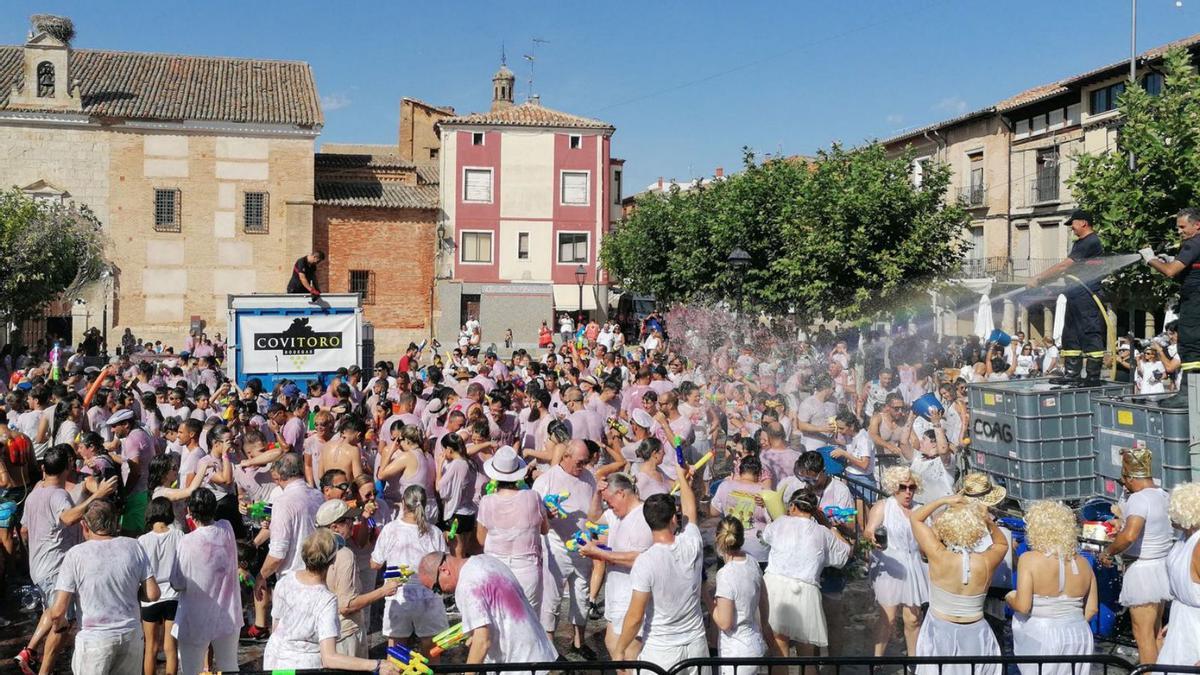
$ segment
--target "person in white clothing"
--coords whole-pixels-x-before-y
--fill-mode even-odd
[[[717,573],[714,597],[709,599],[712,621],[719,631],[718,648],[720,657],[760,657],[765,655],[768,643],[774,640],[769,623],[769,607],[759,563],[742,550],[745,540],[745,531],[740,520],[727,515],[720,520],[715,533],[714,545],[724,564]],[[758,666],[721,667],[721,675],[754,675],[758,670]]]
[[[1196,547],[1200,539],[1200,483],[1186,483],[1177,486],[1171,491],[1169,501],[1169,515],[1175,526],[1184,531],[1185,537],[1176,543],[1168,556],[1167,567],[1172,597],[1170,621],[1166,628],[1166,635],[1157,659],[1157,664],[1191,666],[1200,661],[1200,584],[1194,580],[1200,577],[1200,548]]]
[[[448,551],[443,532],[427,520],[427,493],[421,485],[411,485],[404,489],[402,496],[403,515],[383,527],[371,556],[371,567],[376,570],[388,567],[417,569],[424,555]],[[410,646],[409,637],[415,634],[420,642],[419,648],[427,654],[432,645],[432,637],[449,627],[445,606],[439,598],[421,584],[414,575],[397,594],[385,600],[382,631],[392,646],[398,643]]]
[[[211,646],[213,654],[213,669],[221,671],[238,670],[238,639],[243,619],[236,544],[233,529],[226,520],[216,520],[217,500],[210,490],[196,490],[188,500],[188,512],[197,528],[180,539],[177,549],[177,562],[170,580],[172,586],[180,595],[173,633],[179,646],[180,658],[180,672],[184,675],[195,675],[205,670],[204,663]]]
[[[138,538],[158,582],[160,593],[159,601],[154,603],[142,602],[141,614],[145,645],[143,668],[144,675],[154,675],[157,667],[157,658],[160,651],[165,655],[165,669],[168,674],[178,673],[178,649],[172,632],[178,604],[178,592],[169,584],[176,565],[176,548],[184,533],[175,525],[175,514],[171,501],[162,496],[151,500],[147,509],[147,525],[151,530]]]
[[[630,572],[631,597],[615,652],[623,654],[641,631],[649,610],[651,623],[639,658],[671,671],[679,661],[708,656],[701,597],[704,543],[698,527],[697,502],[691,484],[691,468],[681,467],[679,477],[682,523],[676,513],[674,498],[669,495],[653,495],[642,505],[645,519],[652,532],[653,545],[636,557]],[[687,675],[694,675],[696,668],[679,671]]]
[[[255,581],[255,597],[260,598],[265,596],[268,578],[276,573],[281,577],[304,567],[301,552],[302,543],[316,529],[315,515],[324,500],[321,493],[304,482],[303,459],[295,453],[287,453],[276,461],[272,471],[276,483],[282,488],[282,492],[273,503],[268,554]]]
[[[1153,482],[1152,452],[1144,447],[1124,451],[1122,459],[1122,482],[1128,496],[1117,505],[1123,521],[1121,529],[1100,556],[1100,564],[1111,565],[1113,556],[1121,554],[1132,560],[1125,570],[1119,602],[1129,610],[1140,663],[1155,663],[1158,655],[1157,640],[1161,625],[1165,601],[1170,600],[1170,588],[1165,560],[1174,542],[1174,533],[1168,513],[1168,494]]]
[[[892,634],[898,611],[902,619],[907,654],[914,654],[917,636],[921,626],[921,606],[928,601],[929,591],[928,569],[920,556],[920,551],[909,521],[910,511],[914,505],[914,496],[920,486],[919,478],[908,467],[898,466],[885,470],[882,477],[883,490],[889,497],[876,503],[871,509],[866,521],[864,535],[874,547],[870,569],[872,587],[880,612],[875,634],[874,656],[884,656]]]
[[[67,551],[58,574],[56,586],[57,593],[50,611],[51,620],[56,630],[66,630],[67,609],[78,595],[82,628],[76,636],[71,671],[77,675],[124,675],[141,671],[145,640],[139,622],[139,601],[153,603],[159,599],[159,588],[145,553],[136,540],[120,536],[119,515],[108,501],[96,501],[88,506],[83,518],[85,541]]]
[[[462,616],[462,632],[471,636],[465,664],[493,663],[536,663],[553,661],[558,657],[554,647],[541,625],[540,618],[529,603],[519,581],[507,565],[488,554],[479,554],[466,559],[443,552],[427,554],[422,560],[418,570],[420,582],[438,594],[452,592]]]
[[[1088,560],[1078,553],[1078,524],[1074,513],[1061,502],[1039,501],[1029,506],[1025,512],[1027,551],[1018,559],[1016,588],[1005,598],[1013,610],[1012,630],[1015,655],[1049,657],[1064,655],[1088,656],[1094,653],[1093,635],[1087,621],[1098,611],[1098,594],[1094,574]],[[1022,675],[1085,675],[1092,669],[1088,664],[1046,664],[1019,664]]]
[[[788,513],[774,521],[763,531],[763,541],[770,547],[769,560],[764,576],[769,602],[769,622],[773,630],[776,655],[787,656],[794,642],[798,656],[816,656],[818,648],[829,645],[827,628],[822,603],[820,575],[825,566],[842,567],[849,560],[851,548],[837,528],[831,525],[821,510],[817,493],[807,488],[796,491],[790,499]]]

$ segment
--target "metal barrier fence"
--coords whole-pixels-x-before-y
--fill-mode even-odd
[[[1146,664],[1135,667],[1130,675],[1147,675],[1155,673],[1177,674],[1200,675],[1200,667],[1192,666],[1183,666],[1160,664]]]
[[[654,664],[640,661],[561,661],[536,663],[482,664],[469,665],[459,664],[431,665],[435,674],[522,673],[595,673],[603,675],[625,670],[640,675],[716,675],[720,668],[790,669],[794,668],[833,675],[906,673],[918,666],[934,667],[936,675],[973,675],[991,670],[989,666],[998,666],[1001,672],[1019,669],[1022,675],[1042,675],[1043,671],[1062,672],[1058,667],[1065,666],[1076,675],[1147,675],[1159,673],[1200,675],[1200,668],[1146,665],[1138,667],[1116,656],[1092,655],[1093,656],[908,657],[787,657],[730,658],[712,657],[685,660],[666,670]],[[281,671],[240,671],[240,675],[280,675],[285,672],[296,675],[324,675],[351,671],[314,669]]]

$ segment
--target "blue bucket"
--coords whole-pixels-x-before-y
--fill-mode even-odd
[[[1098,601],[1098,613],[1088,622],[1095,637],[1106,638],[1113,636],[1116,632],[1118,614],[1122,609],[1118,599],[1121,591],[1121,579],[1120,574],[1115,566],[1107,567],[1101,565],[1097,562],[1095,554],[1089,551],[1084,551],[1080,554],[1090,562],[1097,581]]]
[[[935,409],[944,414],[945,410],[943,406],[934,393],[928,393],[914,400],[911,407],[913,412],[927,421],[931,419],[931,411]]]
[[[998,345],[1002,347],[1008,347],[1011,343],[1012,337],[1005,332],[999,329],[994,329],[988,337],[987,341]]]
[[[1103,499],[1094,499],[1087,502],[1080,507],[1080,520],[1085,521],[1094,521],[1105,522],[1114,518],[1112,511],[1112,503]]]
[[[820,452],[824,460],[824,469],[827,474],[831,476],[838,476],[844,473],[845,467],[844,461],[832,458],[831,454],[834,450],[838,449],[837,446],[830,445],[818,448],[818,452]]]

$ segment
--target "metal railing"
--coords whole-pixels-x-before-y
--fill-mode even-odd
[[[961,203],[969,207],[979,207],[985,205],[987,189],[985,185],[972,185],[959,188],[958,196]]]
[[[867,675],[902,673],[915,666],[934,666],[939,674],[956,675],[983,672],[985,668],[999,666],[1002,672],[1021,666],[1037,668],[1031,674],[1039,675],[1045,667],[1068,665],[1079,675],[1140,675],[1158,672],[1200,674],[1200,669],[1194,668],[1149,665],[1137,667],[1121,658],[1109,655],[1069,656],[1049,656],[864,657],[756,657],[752,658],[710,657],[684,660],[667,669],[645,661],[560,661],[535,663],[473,664],[431,664],[434,673],[456,674],[501,672],[530,674],[545,672],[609,674],[624,670],[640,675],[682,675],[694,673],[701,675],[716,675],[721,667],[755,667],[764,672],[771,669],[796,668],[836,675],[863,673]],[[338,670],[310,669],[287,671],[296,675],[321,675],[351,672]],[[253,671],[242,670],[239,675],[271,675],[282,671]]]
[[[1060,183],[1058,171],[1043,173],[1030,181],[1030,204],[1035,204],[1053,202],[1058,202],[1060,193]]]
[[[977,278],[1006,276],[1011,275],[1011,262],[1009,258],[1004,256],[976,258],[969,258],[963,261],[960,276],[964,278]]]

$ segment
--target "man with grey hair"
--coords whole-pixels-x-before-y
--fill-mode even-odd
[[[82,630],[77,634],[72,661],[72,671],[77,674],[137,673],[142,669],[144,638],[140,620],[140,601],[154,603],[160,598],[160,590],[145,552],[136,539],[120,536],[120,517],[110,502],[101,500],[90,503],[83,515],[85,541],[67,551],[59,572],[54,603],[49,613],[56,629],[65,630],[67,611],[74,597],[78,595]]]
[[[605,603],[604,615],[607,622],[605,644],[613,660],[632,660],[637,658],[643,644],[641,636],[633,639],[624,654],[617,653],[617,647],[632,593],[631,568],[638,555],[653,544],[652,533],[643,513],[643,504],[638,494],[634,479],[625,473],[614,473],[598,483],[599,494],[609,508],[603,513],[600,523],[608,526],[606,550],[592,540],[579,550],[585,557],[606,562]]]
[[[267,580],[277,573],[282,577],[304,567],[301,552],[302,543],[316,528],[316,513],[324,501],[322,493],[308,485],[304,479],[303,460],[298,453],[288,452],[278,459],[273,466],[273,478],[282,491],[272,505],[268,553],[255,580],[255,596],[260,600],[265,597]]]
[[[584,630],[586,625],[593,563],[577,550],[568,550],[566,544],[576,532],[584,530],[587,522],[599,514],[600,504],[595,477],[587,467],[592,455],[583,440],[571,440],[560,462],[538,476],[531,488],[544,498],[548,495],[565,493],[569,496],[561,502],[562,518],[552,518],[549,522],[550,529],[543,537],[544,554],[543,587],[543,599],[540,617],[544,628],[552,636],[557,624],[564,587],[568,588],[568,616],[573,628],[573,650],[583,655],[586,660],[594,660],[595,656],[584,642]]]
[[[1160,402],[1164,407],[1187,407],[1187,381],[1191,373],[1200,370],[1200,236],[1200,207],[1182,209],[1176,216],[1176,228],[1182,241],[1179,253],[1173,260],[1161,259],[1148,247],[1139,251],[1146,263],[1158,272],[1180,281],[1180,297],[1178,315],[1178,348],[1181,374],[1178,393]]]

